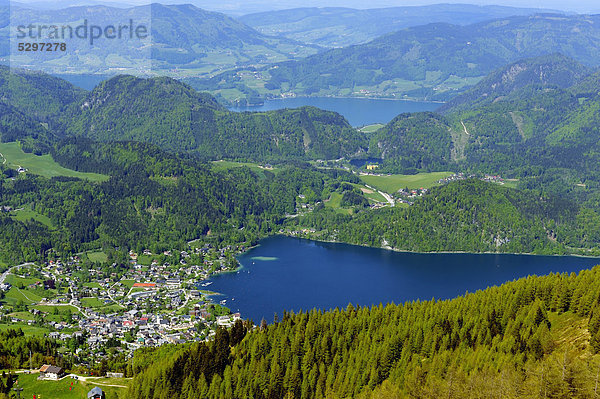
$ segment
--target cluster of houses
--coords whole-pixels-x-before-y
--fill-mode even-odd
[[[75,337],[80,343],[77,353],[92,351],[103,356],[108,343],[121,342],[115,350],[131,354],[133,350],[145,346],[158,346],[169,343],[179,343],[209,339],[218,327],[230,327],[241,317],[239,313],[219,316],[224,311],[219,307],[219,313],[214,314],[214,305],[196,286],[201,281],[207,279],[211,273],[222,271],[230,267],[231,252],[245,250],[244,246],[228,246],[220,249],[208,245],[189,251],[179,251],[173,259],[180,259],[179,264],[163,263],[153,260],[149,267],[138,263],[138,255],[132,251],[129,255],[131,268],[117,275],[109,270],[83,269],[81,260],[75,255],[66,260],[57,259],[46,262],[39,271],[26,271],[22,277],[36,273],[40,281],[31,289],[48,290],[48,297],[35,304],[59,307],[69,305],[76,308],[66,320],[49,322],[46,318],[48,311],[29,305],[29,312],[46,319],[44,325],[51,328],[50,337],[64,342]],[[162,259],[173,255],[176,251],[166,251],[160,256],[145,250],[144,255]],[[11,317],[12,322],[34,324],[40,319],[28,320]],[[52,368],[44,371],[45,379],[55,374]],[[9,290],[11,285],[3,282],[0,289]],[[86,281],[81,281],[83,274]]]
[[[412,189],[404,188],[397,191],[396,194],[398,197],[402,197],[412,199],[419,197],[421,197],[427,194],[429,190],[426,188],[420,187],[422,188]]]
[[[456,181],[464,180],[468,178],[472,178],[476,176],[472,175],[468,175],[468,176],[463,173],[457,173],[442,179],[438,180],[437,184],[447,184],[451,182]]]
[[[478,178],[483,181],[493,183],[504,184],[504,179],[500,175],[496,175],[484,174],[483,176],[479,175],[472,174],[466,175],[463,173],[457,173],[442,179],[438,180],[438,184],[447,184],[454,181],[464,180],[472,178]]]

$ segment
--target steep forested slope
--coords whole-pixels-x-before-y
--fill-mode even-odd
[[[588,209],[580,208],[572,202],[552,197],[540,197],[538,192],[524,192],[477,180],[464,180],[431,189],[430,193],[408,208],[388,208],[359,214],[354,216],[340,215],[325,209],[294,221],[295,225],[316,229],[312,237],[371,246],[423,252],[440,251],[450,248],[457,251],[478,252],[509,252],[562,253],[575,251],[580,247],[597,249],[600,239],[595,229],[600,221],[600,215]],[[589,254],[588,249],[581,249],[580,253]]]
[[[243,158],[261,161],[280,158],[301,158],[305,159],[334,158],[356,153],[366,148],[366,142],[363,136],[350,126],[346,120],[338,114],[309,107],[292,110],[283,110],[259,113],[234,113],[221,108],[210,95],[198,93],[189,86],[170,78],[139,79],[131,76],[118,76],[99,85],[83,100],[72,106],[64,121],[67,133],[103,141],[118,140],[132,140],[153,143],[170,150],[191,152],[206,158]]]
[[[565,89],[579,83],[586,77],[592,73],[592,69],[586,67],[572,59],[560,54],[553,54],[539,57],[521,60],[498,69],[487,76],[471,89],[447,102],[438,111],[442,113],[454,112],[473,108],[503,100],[514,92],[519,90],[529,85],[534,85],[539,87],[556,88],[556,87]]]

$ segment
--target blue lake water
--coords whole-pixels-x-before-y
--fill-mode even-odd
[[[576,272],[600,264],[600,259],[596,258],[519,255],[473,254],[428,254],[408,253],[334,243],[325,243],[280,236],[264,239],[259,246],[238,257],[243,267],[239,272],[218,275],[212,278],[213,284],[205,288],[224,294],[214,298],[219,300],[226,299],[226,305],[233,311],[240,311],[243,318],[250,318],[257,324],[263,317],[270,323],[275,313],[281,316],[284,310],[308,310],[315,308],[326,310],[346,306],[350,303],[365,306],[390,303],[400,303],[413,300],[445,299],[454,297],[532,274],[542,275],[554,272]]]
[[[381,123],[385,124],[401,113],[410,112],[432,111],[440,107],[441,103],[412,101],[354,98],[310,97],[285,98],[284,99],[266,100],[264,105],[255,107],[232,107],[229,109],[237,112],[250,111],[268,111],[286,108],[296,108],[304,106],[314,106],[325,110],[334,111],[344,116],[352,126],[358,127],[375,123]]]
[[[86,90],[93,90],[95,86],[96,86],[103,81],[108,79],[112,77],[111,75],[91,74],[85,74],[81,75],[75,74],[53,74],[53,76],[63,79],[78,87],[82,88]]]

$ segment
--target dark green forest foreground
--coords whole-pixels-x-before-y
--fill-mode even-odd
[[[131,364],[131,371],[136,375],[130,387],[128,398],[347,398],[594,398],[600,394],[600,357],[596,354],[600,348],[600,267],[578,274],[530,277],[451,300],[419,302],[357,309],[350,305],[344,310],[283,315],[281,321],[246,333],[241,322],[230,331],[220,330],[213,342],[137,352]]]

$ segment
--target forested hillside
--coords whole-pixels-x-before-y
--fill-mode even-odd
[[[592,73],[593,69],[586,67],[572,59],[561,54],[552,54],[539,57],[521,60],[506,66],[502,67],[491,73],[465,93],[453,98],[441,107],[438,112],[443,113],[456,112],[460,110],[466,110],[503,100],[515,92],[529,85],[546,88],[561,88],[565,89],[581,82]]]
[[[419,170],[427,171],[448,169],[474,173],[500,174],[505,178],[517,178],[519,188],[537,189],[545,192],[565,196],[598,209],[598,191],[600,180],[597,170],[600,137],[597,130],[600,105],[600,97],[597,87],[599,74],[564,56],[556,54],[519,61],[497,70],[470,91],[456,98],[440,109],[441,113],[417,113],[401,115],[370,136],[369,153],[384,160],[380,170],[384,172],[414,173]]]
[[[370,137],[369,154],[386,160],[384,164],[387,170],[398,171],[409,173],[419,170],[443,170],[449,168],[452,161],[452,151],[454,147],[452,131],[452,127],[447,119],[439,114],[428,112],[424,113],[404,113],[395,118]]]
[[[67,106],[82,97],[85,92],[77,88],[64,80],[42,73],[33,71],[9,69],[8,67],[0,65],[0,142],[8,142],[20,140],[25,151],[40,153],[47,152],[51,144],[57,137],[56,121]]]
[[[315,230],[309,237],[379,247],[422,252],[442,251],[452,247],[454,251],[481,252],[537,253],[541,254],[578,252],[584,254],[597,254],[600,237],[596,229],[600,222],[600,215],[594,211],[579,207],[571,201],[549,196],[540,197],[539,192],[523,192],[472,179],[453,183],[431,189],[430,193],[407,208],[389,208],[361,213],[354,216],[343,215],[325,209],[297,219],[292,223],[303,228],[311,228]]]
[[[204,158],[214,159],[227,158],[241,158],[260,161],[279,159],[329,159],[359,153],[366,149],[366,142],[363,136],[349,125],[345,119],[336,113],[308,107],[259,113],[236,113],[227,111],[217,104],[211,96],[198,93],[189,86],[169,78],[140,79],[130,76],[119,76],[102,83],[83,100],[73,105],[69,113],[64,119],[66,130],[70,135],[83,136],[102,141],[121,140],[132,140],[152,143],[172,151],[186,151]]]
[[[243,159],[261,162],[295,159],[329,159],[365,153],[368,145],[366,138],[349,125],[339,114],[310,107],[257,113],[230,113],[208,94],[198,92],[180,81],[165,77],[142,79],[127,75],[121,75],[103,82],[90,92],[79,89],[63,80],[45,74],[16,70],[12,74],[4,67],[1,77],[4,84],[0,84],[0,126],[4,126],[0,138],[2,142],[19,141],[27,152],[47,153],[52,144],[67,136],[83,136],[104,142],[126,140],[151,143],[174,152],[187,152],[203,159]]]
[[[389,397],[400,398],[506,398],[590,398],[596,395],[600,357],[596,354],[599,348],[600,267],[577,274],[530,277],[451,300],[418,302],[365,308],[349,307],[328,312],[315,311],[297,314],[284,313],[281,321],[246,333],[241,322],[230,331],[220,330],[212,342],[137,352],[130,369],[136,375],[129,391],[130,398],[251,398],[339,398],[348,397],[371,398]]]
[[[95,143],[84,139],[70,139],[56,145],[52,151],[54,158],[63,165],[77,170],[101,172],[110,176],[109,180],[99,183],[64,177],[49,179],[29,174],[23,175],[13,180],[0,179],[0,204],[16,209],[25,206],[49,218],[49,223],[43,224],[36,220],[20,221],[0,210],[0,240],[2,261],[12,264],[43,258],[46,250],[53,248],[60,253],[101,247],[108,248],[151,248],[156,252],[175,247],[185,248],[188,241],[206,237],[217,242],[238,243],[252,243],[270,233],[280,223],[284,214],[295,212],[297,196],[302,192],[312,192],[315,201],[321,199],[325,189],[342,181],[355,181],[356,177],[344,172],[332,171],[318,171],[304,164],[283,166],[278,173],[265,172],[262,178],[248,168],[214,171],[211,166],[193,159],[173,155],[147,144],[128,142]],[[7,171],[6,167],[0,165],[0,171]]]

